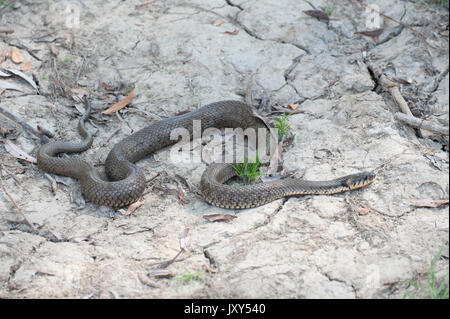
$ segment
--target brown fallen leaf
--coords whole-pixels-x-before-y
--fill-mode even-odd
[[[187,109],[188,110],[185,110],[175,113],[174,116],[177,116],[189,113],[191,111]]]
[[[29,84],[35,89],[38,90],[38,87],[35,81],[29,76],[18,70],[12,69],[2,69],[19,77],[23,80],[27,82]]]
[[[320,10],[305,10],[304,13],[312,17],[314,17],[318,19],[320,22],[320,20],[324,20],[329,21],[329,15],[324,12]]]
[[[215,21],[214,20],[213,26],[219,26],[224,23],[223,22],[223,21],[219,19]]]
[[[232,35],[237,35],[239,33],[239,29],[235,29],[234,31],[226,31],[223,33],[227,34]]]
[[[71,88],[70,91],[73,100],[80,102],[82,101],[84,96],[88,96],[89,92],[86,90],[82,88]]]
[[[329,88],[336,84],[340,79],[340,76],[339,76],[336,78],[327,85],[326,88]]]
[[[22,72],[26,72],[30,69],[32,64],[31,65],[31,61],[26,62],[24,65],[22,65],[20,69]]]
[[[145,203],[145,201],[138,201],[130,205],[129,206],[125,214],[125,216],[127,216],[131,215],[134,211]]]
[[[11,60],[15,63],[17,64],[21,64],[23,62],[23,58],[19,51],[20,50],[15,49],[11,49],[10,54]]]
[[[65,35],[65,37],[64,44],[66,48],[71,49],[73,49],[72,48],[74,41],[74,36],[72,32],[67,32]]]
[[[300,103],[296,103],[294,104],[290,104],[289,103],[288,108],[292,110],[296,110],[298,108],[299,104]]]
[[[401,84],[408,85],[412,84],[412,82],[402,78],[397,77],[393,77],[393,80]]]
[[[157,0],[151,0],[149,1],[148,1],[139,5],[137,5],[136,4],[135,9],[148,8],[150,7],[150,3],[151,4]]]
[[[185,203],[186,197],[186,193],[181,187],[179,190],[179,203],[182,205],[186,204]]]
[[[59,52],[57,48],[53,45],[50,45],[50,51],[53,56],[57,57]]]
[[[159,279],[164,278],[170,278],[174,277],[174,275],[166,269],[157,268],[152,270],[148,273],[148,277],[153,278]]]
[[[124,98],[120,101],[116,103],[110,107],[106,110],[101,113],[104,114],[108,115],[116,112],[120,110],[129,104],[132,100],[134,96],[135,88],[133,88],[133,90]]]
[[[416,207],[424,207],[435,208],[440,206],[449,204],[449,200],[440,200],[424,199],[420,199],[418,200],[411,200],[411,204]]]
[[[22,150],[16,145],[10,141],[8,140],[7,139],[5,143],[4,143],[6,151],[8,152],[13,156],[19,159],[20,159],[33,163],[37,163],[37,162],[36,158],[33,157],[28,154]]]
[[[354,32],[354,34],[358,34],[374,38],[374,39],[377,44],[379,40],[378,38],[382,33],[385,30],[382,28],[378,29],[372,30],[367,30]]]
[[[377,37],[382,34],[382,32],[385,30],[382,28],[378,29],[372,30],[367,30],[354,32],[354,34],[358,34],[371,37]]]
[[[366,207],[362,209],[359,213],[359,215],[367,215],[370,211],[370,207]]]
[[[203,215],[203,218],[211,222],[229,222],[238,217],[236,215],[228,214],[210,214],[208,215]]]

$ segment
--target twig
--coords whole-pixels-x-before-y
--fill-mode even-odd
[[[389,91],[389,92],[393,97],[402,111],[402,112],[406,114],[406,115],[413,116],[413,115],[406,101],[401,94],[397,84],[388,79],[383,73],[379,78],[380,83],[383,87],[384,88]]]
[[[373,65],[369,65],[368,68],[373,72],[374,76],[378,79],[381,86],[389,92],[392,96],[400,108],[403,113],[410,117],[414,117],[406,101],[403,97],[401,93],[397,84],[387,78],[378,68]],[[423,136],[420,128],[418,128],[419,133]]]
[[[44,176],[49,180],[51,188],[51,190],[54,196],[55,195],[56,195],[57,188],[57,184],[55,179],[48,174],[46,173],[44,173]]]
[[[26,130],[37,137],[44,143],[48,143],[50,140],[48,137],[42,134],[38,131],[22,120],[0,107],[0,113],[1,113],[11,120],[18,124],[22,126],[22,128]]]
[[[424,129],[431,132],[438,134],[449,136],[449,126],[445,127],[435,123],[412,116],[409,116],[405,114],[398,112],[396,113],[395,114],[395,119],[418,129]]]
[[[4,186],[1,172],[2,168],[0,165],[0,187],[5,195],[9,198],[10,202],[14,205],[17,210],[18,214],[22,217],[22,220],[16,222],[22,223],[28,226],[37,234],[39,234],[38,230],[35,228],[33,224],[29,222],[25,216],[24,212],[22,210],[15,201],[9,193]]]

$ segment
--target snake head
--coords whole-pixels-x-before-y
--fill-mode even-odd
[[[361,188],[370,184],[375,180],[376,174],[372,172],[362,172],[360,173],[359,173],[347,176],[346,183],[347,186],[352,190]]]

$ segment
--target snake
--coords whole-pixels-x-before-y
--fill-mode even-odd
[[[175,144],[177,140],[171,139],[171,132],[177,128],[186,128],[192,137],[195,119],[200,121],[202,133],[206,128],[258,128],[267,126],[255,112],[252,106],[239,101],[228,100],[211,103],[190,112],[156,121],[130,135],[114,145],[105,162],[106,179],[97,169],[87,162],[77,157],[59,157],[59,153],[80,153],[90,148],[93,142],[93,136],[86,128],[85,123],[92,109],[89,101],[85,98],[86,111],[79,119],[78,130],[83,139],[79,142],[55,141],[41,145],[37,151],[37,164],[40,169],[50,173],[72,177],[79,180],[83,195],[91,202],[116,209],[132,204],[141,198],[146,188],[146,180],[142,169],[138,168],[135,163],[141,159],[165,147]],[[297,178],[288,178],[267,182],[244,185],[240,184],[230,185],[225,183],[238,174],[231,163],[211,163],[202,174],[200,184],[200,191],[205,201],[212,205],[228,209],[242,209],[260,206],[284,197],[307,195],[334,194],[361,188],[371,184],[375,178],[374,172],[360,172],[325,181],[310,181]]]

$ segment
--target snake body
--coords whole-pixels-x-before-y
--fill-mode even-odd
[[[142,195],[145,189],[146,183],[144,174],[134,163],[154,152],[177,142],[170,138],[172,130],[181,127],[187,129],[192,136],[194,128],[193,124],[195,120],[200,120],[202,133],[208,127],[223,128],[256,128],[266,126],[259,118],[254,116],[252,108],[244,103],[236,101],[224,101],[212,103],[189,113],[161,120],[142,129],[124,139],[115,145],[106,159],[105,170],[110,180],[104,180],[95,168],[87,162],[77,158],[61,158],[56,155],[63,152],[69,153],[86,151],[92,144],[92,135],[86,130],[84,122],[89,115],[91,109],[89,104],[86,100],[87,110],[80,119],[78,128],[84,139],[79,143],[57,141],[42,145],[37,151],[37,161],[40,168],[48,172],[77,178],[80,182],[82,191],[89,201],[102,205],[119,208],[137,201]],[[200,189],[206,201],[213,205],[231,209],[240,209],[259,206],[283,197],[310,194],[332,194],[363,187],[371,183],[376,176],[370,172],[364,172],[346,176],[333,180],[320,182],[295,179],[285,179],[273,182],[238,186],[231,186],[222,183],[236,175],[235,171],[230,164],[211,164],[203,174],[201,180]]]

